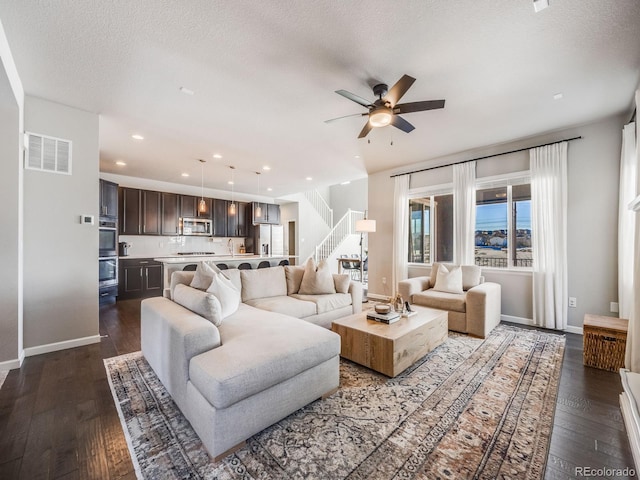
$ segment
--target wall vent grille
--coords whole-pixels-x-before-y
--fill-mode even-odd
[[[38,170],[52,173],[71,174],[72,158],[72,141],[28,132],[27,133],[25,161],[25,168],[34,170]]]

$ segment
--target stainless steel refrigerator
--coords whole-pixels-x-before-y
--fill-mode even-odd
[[[254,236],[252,240],[253,246],[253,253],[259,255],[282,256],[284,255],[284,227],[281,225],[272,225],[262,224],[254,226]]]

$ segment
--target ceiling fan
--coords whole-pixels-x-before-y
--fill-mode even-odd
[[[386,84],[378,84],[373,87],[373,93],[379,98],[372,103],[359,96],[344,90],[337,90],[336,93],[369,109],[368,113],[354,114],[336,118],[325,121],[327,123],[353,116],[369,116],[368,120],[357,138],[365,138],[372,128],[392,125],[407,133],[415,129],[413,125],[398,115],[402,114],[444,108],[445,100],[435,100],[414,102],[398,104],[398,102],[417,79],[405,74],[390,90]]]

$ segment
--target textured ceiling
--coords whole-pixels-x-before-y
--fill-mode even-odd
[[[394,0],[238,1],[0,0],[0,14],[26,93],[100,113],[101,171],[181,183],[201,184],[199,158],[207,158],[205,186],[228,190],[229,164],[236,165],[236,190],[256,193],[256,171],[269,164],[273,169],[262,176],[262,188],[270,187],[273,197],[362,177],[368,173],[572,126],[629,110],[640,76],[640,2],[636,0],[551,0],[551,6],[536,15],[531,0],[398,1]],[[405,73],[418,79],[402,100],[406,102],[446,98],[446,109],[404,115],[417,128],[408,135],[390,126],[373,130],[369,142],[356,139],[365,119],[356,116],[326,125],[324,120],[365,110],[333,92],[342,88],[373,101],[370,86],[381,81],[391,85]],[[179,92],[181,86],[196,92],[192,97]],[[131,140],[132,133],[144,134],[145,141]],[[119,158],[127,163],[126,168],[114,165]],[[211,158],[217,151],[225,157],[219,161]],[[564,96],[560,101],[552,98],[560,91]]]

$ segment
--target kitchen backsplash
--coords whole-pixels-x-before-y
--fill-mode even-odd
[[[212,254],[218,254],[222,255],[230,253],[230,248],[232,248],[234,253],[240,253],[240,247],[245,244],[245,239],[241,238],[208,237],[186,236],[163,236],[119,235],[119,242],[125,242],[130,244],[128,251],[129,256],[137,256],[154,257],[158,256],[174,255],[178,253],[195,252],[206,252]]]

